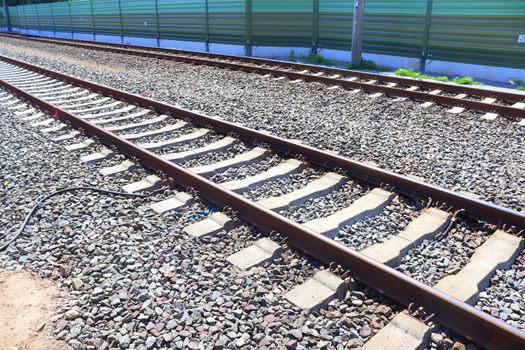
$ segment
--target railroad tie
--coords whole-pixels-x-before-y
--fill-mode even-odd
[[[192,196],[184,192],[177,192],[174,196],[167,199],[150,205],[150,208],[159,214],[163,214],[177,209],[190,204],[193,203],[194,199]]]
[[[456,114],[462,113],[465,109],[466,108],[461,107],[457,107],[457,106],[452,108],[446,111],[449,113]]]
[[[522,250],[525,242],[519,237],[505,232],[501,230],[496,230],[481,246],[477,248],[467,264],[457,274],[445,277],[433,287],[457,299],[470,304],[474,304],[477,300],[480,292],[488,286],[490,279],[498,269],[508,270],[516,258]]]
[[[31,124],[31,126],[35,127],[44,126],[48,126],[56,120],[55,118],[48,118],[42,121],[36,122]]]
[[[66,110],[69,110],[73,108],[79,108],[88,106],[92,105],[106,102],[112,99],[108,97],[104,97],[99,99],[75,104],[70,104],[70,102],[66,103],[62,103],[58,106]]]
[[[322,270],[317,272],[314,276],[306,281],[302,284],[294,287],[288,292],[284,296],[287,300],[296,306],[308,312],[318,311],[325,306],[332,300],[336,298],[340,299],[344,297],[348,286],[344,280],[326,270]]]
[[[195,238],[201,238],[215,234],[223,230],[230,230],[234,223],[232,219],[226,215],[219,212],[215,212],[204,219],[200,221],[187,226],[183,230],[183,232]]]
[[[122,138],[129,140],[138,139],[143,137],[154,136],[172,132],[182,128],[187,125],[187,122],[180,121],[172,125],[168,125],[157,129],[150,130],[143,132],[121,135]],[[108,131],[123,130],[118,126],[111,128],[107,128]],[[135,124],[141,124],[140,122]],[[147,123],[142,125],[148,125]],[[151,119],[156,119],[155,117]],[[150,123],[153,124],[155,123]]]
[[[44,113],[38,112],[36,114],[29,116],[23,117],[22,120],[25,121],[32,121],[40,118],[44,116]]]
[[[282,163],[281,163],[276,166],[271,168],[265,172],[239,180],[235,180],[219,184],[223,187],[234,192],[241,193],[250,189],[263,183],[277,180],[291,175],[300,172],[304,169],[305,164],[298,160],[294,159],[290,159]]]
[[[248,151],[240,154],[239,154],[232,158],[228,159],[215,163],[207,165],[199,166],[188,169],[195,173],[206,177],[233,167],[240,167],[240,166],[252,164],[268,156],[269,152],[261,147],[256,147]]]
[[[64,123],[61,122],[56,125],[52,127],[44,128],[39,130],[40,132],[46,134],[44,133],[49,133],[59,131],[67,127],[68,126]]]
[[[89,147],[96,142],[92,139],[87,139],[83,141],[82,142],[65,146],[65,149],[68,151],[76,151],[85,149]]]
[[[126,160],[114,166],[113,166],[101,168],[99,171],[102,175],[107,176],[112,176],[126,171],[131,170],[137,166],[130,160]]]
[[[104,117],[114,116],[122,113],[130,111],[136,108],[136,106],[132,105],[128,105],[128,106],[118,109],[101,113],[84,115],[81,117],[84,119],[94,119]]]
[[[496,119],[498,116],[498,114],[497,113],[493,113],[490,112],[486,113],[481,117],[482,119],[491,121]]]
[[[93,124],[100,125],[107,124],[119,121],[133,119],[139,117],[141,117],[151,112],[150,111],[146,109],[141,111],[134,113],[108,119],[97,119],[91,122]]]
[[[163,121],[169,117],[165,115],[160,115],[160,116],[152,118],[150,118],[140,122],[116,126],[106,128],[106,130],[111,131],[122,131],[131,129],[139,127],[152,125]]]
[[[433,105],[435,103],[428,101],[426,102],[425,102],[419,105],[420,107],[427,108]]]
[[[213,142],[204,146],[186,151],[171,153],[162,155],[162,157],[168,160],[175,162],[182,162],[197,158],[205,154],[213,152],[220,152],[234,145],[238,141],[234,138],[230,137],[226,137],[218,141]]]
[[[256,241],[251,245],[227,257],[227,261],[234,265],[241,270],[246,270],[252,267],[261,265],[267,262],[271,262],[281,255],[282,251],[282,247],[268,238],[264,237]]]
[[[311,199],[323,196],[341,187],[345,181],[344,177],[336,173],[330,172],[308,184],[304,187],[293,192],[282,195],[263,199],[258,201],[257,204],[275,211],[280,211],[292,205],[297,205]]]
[[[377,261],[392,267],[399,265],[402,256],[406,254],[408,250],[420,244],[423,240],[431,238],[446,229],[450,222],[451,216],[449,213],[435,208],[428,208],[423,210],[419,216],[410,222],[402,232],[384,242],[375,244],[359,252]]]
[[[123,190],[128,193],[143,192],[152,191],[158,189],[162,186],[162,179],[155,175],[150,175],[142,180],[135,182],[129,184],[122,187]]]
[[[22,117],[32,113],[39,112],[34,108],[30,108],[24,111],[18,112],[13,113],[18,117]]]
[[[89,164],[95,164],[100,162],[113,156],[113,151],[109,149],[105,148],[102,149],[102,150],[83,156],[80,158],[84,163]]]
[[[315,219],[302,224],[312,230],[318,233],[329,237],[333,239],[338,235],[340,228],[354,223],[364,218],[376,215],[391,201],[394,196],[393,193],[377,188],[374,189],[356,200],[347,207],[327,217]]]
[[[52,141],[58,141],[56,142],[68,140],[78,136],[80,133],[80,132],[76,130],[69,133],[67,133],[63,135],[58,136],[52,139]],[[39,131],[43,132],[44,128]]]
[[[384,95],[383,93],[377,92],[378,93],[374,93],[367,96],[371,98],[376,98],[380,97]]]
[[[370,339],[362,348],[364,350],[379,350],[392,349],[415,350],[421,350],[425,348],[431,333],[431,328],[424,323],[404,312],[400,312],[383,328]]]
[[[73,109],[70,107],[62,107],[65,109],[74,114],[82,114],[95,112],[106,109],[112,108],[122,104],[122,102],[120,101],[115,101],[104,105],[94,106],[95,107],[77,109]]]
[[[148,150],[153,151],[158,150],[165,147],[184,144],[191,142],[208,134],[211,131],[207,129],[198,129],[197,131],[174,138],[166,140],[155,142],[145,143],[139,144],[139,146]]]

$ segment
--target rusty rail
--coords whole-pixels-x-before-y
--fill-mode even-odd
[[[419,196],[425,199],[429,197],[452,206],[456,209],[466,209],[465,214],[473,217],[480,218],[499,224],[505,223],[525,229],[525,213],[506,208],[484,201],[473,198],[392,172],[375,167],[305,145],[222,120],[217,119],[134,94],[129,93],[96,83],[87,81],[58,72],[0,55],[0,59],[54,78],[143,107],[154,109],[159,113],[175,115],[179,118],[189,119],[193,123],[204,127],[209,126],[224,134],[235,133],[242,139],[251,142],[260,142],[268,144],[273,150],[286,155],[303,155],[308,162],[330,169],[341,169],[354,177],[376,184],[386,183],[395,187],[398,192]]]
[[[289,62],[256,58],[170,49],[160,49],[134,45],[112,44],[102,44],[93,41],[68,39],[64,40],[8,34],[0,34],[4,36],[21,37],[25,39],[56,44],[103,51],[161,59],[167,59],[200,65],[209,65],[221,68],[263,74],[268,74],[307,81],[312,81],[330,85],[337,85],[347,89],[361,89],[365,91],[374,93],[379,92],[387,95],[437,103],[454,107],[458,106],[479,111],[496,113],[520,119],[525,117],[525,109],[505,105],[458,97],[432,94],[427,92],[415,91],[368,82],[350,81],[344,77],[355,77],[384,82],[393,82],[404,85],[415,85],[425,88],[459,94],[463,93],[471,96],[492,97],[502,100],[518,102],[525,100],[525,95],[501,91],[496,91],[444,83],[419,80],[378,74]],[[312,74],[319,72],[343,76],[337,77],[319,76]],[[303,73],[298,70],[308,70],[313,73]]]
[[[525,333],[489,315],[428,286],[313,231],[222,187],[120,137],[12,85],[0,79],[0,86],[52,114],[55,118],[69,122],[75,127],[84,129],[87,133],[97,137],[104,143],[114,146],[127,156],[136,157],[147,167],[163,172],[174,179],[180,185],[184,187],[190,186],[198,190],[202,196],[221,207],[229,206],[236,210],[240,217],[267,232],[277,231],[287,238],[287,242],[298,249],[327,264],[334,262],[351,271],[352,276],[372,288],[381,292],[400,303],[406,305],[413,303],[424,308],[428,313],[435,313],[434,319],[445,326],[471,339],[479,345],[491,349],[523,349],[525,345]],[[84,82],[84,87],[91,86],[96,90],[121,98],[130,97],[129,103],[138,102],[140,97],[88,82]],[[190,113],[165,104],[146,99],[141,103],[166,111]],[[211,118],[195,114],[193,119],[210,121]],[[59,73],[48,71],[48,75],[56,77],[65,76]],[[69,81],[80,85],[80,79],[70,77]],[[35,70],[43,74],[46,69],[40,68]],[[7,61],[15,64],[15,60],[2,58]],[[19,62],[20,66],[29,67],[30,65]],[[282,144],[288,141],[278,139]],[[232,124],[223,122],[225,127]],[[251,130],[255,135],[259,132]]]

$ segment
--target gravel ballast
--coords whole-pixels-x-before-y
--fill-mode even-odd
[[[161,216],[148,209],[150,202],[168,197],[173,191],[166,190],[150,199],[109,197],[85,192],[71,193],[53,198],[38,210],[15,246],[0,254],[0,266],[4,269],[29,270],[45,278],[56,280],[60,288],[60,307],[50,321],[54,338],[65,341],[75,349],[92,349],[125,348],[148,349],[188,348],[201,349],[214,347],[241,348],[330,348],[341,349],[361,346],[393,317],[400,307],[387,298],[359,284],[355,284],[343,300],[335,300],[321,313],[308,315],[287,302],[283,294],[312,276],[322,265],[297,251],[288,249],[272,265],[241,272],[226,261],[226,257],[249,245],[259,233],[255,228],[240,222],[231,230],[201,241],[192,239],[181,232],[183,227],[204,217],[217,208],[202,200],[176,212]],[[82,164],[77,153],[66,152],[61,144],[51,142],[34,128],[0,109],[2,147],[0,151],[0,163],[9,170],[1,173],[0,180],[4,189],[0,214],[0,237],[4,238],[17,229],[25,214],[40,195],[65,187],[83,185],[119,190],[122,185],[149,175],[140,166],[131,174],[105,178],[97,172],[98,167]]]
[[[522,151],[525,128],[505,118],[499,118],[494,121],[482,121],[479,113],[465,111],[459,115],[447,113],[448,108],[435,105],[429,108],[420,107],[418,102],[407,101],[399,103],[388,97],[368,98],[364,93],[354,94],[340,89],[328,90],[326,86],[315,83],[290,84],[286,81],[274,81],[252,74],[131,56],[4,38],[2,54],[21,59],[69,74],[140,94],[231,121],[243,123],[248,126],[263,129],[319,147],[337,151],[344,155],[360,160],[372,161],[385,168],[404,174],[416,174],[430,182],[450,189],[470,191],[490,201],[520,210],[525,209],[525,162]],[[52,60],[41,57],[50,52],[55,53]]]

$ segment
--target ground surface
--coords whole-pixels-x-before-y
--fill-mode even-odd
[[[340,90],[327,90],[326,86],[315,83],[290,84],[286,81],[273,81],[261,78],[257,75],[179,63],[25,41],[17,39],[2,39],[0,53],[22,59],[70,74],[164,101],[231,121],[244,123],[248,126],[269,130],[279,135],[300,140],[308,144],[337,151],[344,155],[363,161],[372,161],[384,168],[405,174],[415,174],[434,184],[455,190],[464,190],[478,194],[484,199],[519,210],[525,209],[525,158],[523,154],[525,128],[505,118],[499,118],[495,121],[481,121],[479,113],[464,112],[460,115],[446,113],[449,108],[437,106],[422,109],[417,102],[396,103],[390,98],[383,97],[372,99],[363,94],[353,94]],[[95,62],[102,67],[111,67],[119,72],[111,72],[105,68],[97,69],[87,62]]]
[[[53,329],[50,320],[59,303],[59,291],[55,283],[32,275],[27,272],[0,272],[0,349],[46,350],[51,349],[61,350],[71,348],[64,342],[55,340],[47,334]]]

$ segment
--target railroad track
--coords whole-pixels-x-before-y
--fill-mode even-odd
[[[400,175],[262,132],[56,72],[0,55],[0,84],[5,91],[0,94],[0,104],[72,152],[80,152],[82,161],[96,165],[105,176],[117,176],[140,166],[150,169],[154,174],[122,187],[127,192],[151,191],[172,183],[184,190],[151,205],[151,209],[161,214],[179,209],[195,200],[197,195],[224,209],[184,228],[186,234],[199,238],[227,229],[241,219],[270,234],[227,259],[241,270],[271,262],[281,253],[283,242],[326,264],[326,269],[318,271],[313,278],[292,289],[284,296],[290,303],[309,311],[319,310],[330,300],[344,295],[349,275],[407,307],[408,311],[397,314],[392,321],[365,344],[365,349],[393,346],[392,339],[399,341],[405,348],[425,346],[430,332],[429,320],[440,324],[486,348],[522,349],[525,345],[525,333],[471,306],[497,269],[508,268],[523,248],[523,241],[515,232],[525,226],[525,214],[431,185],[420,180]],[[460,217],[489,223],[493,229],[490,237],[481,244],[460,271],[430,286],[399,272],[396,268],[412,247],[446,234]],[[418,203],[430,201],[427,205],[416,205],[410,221],[403,229],[357,251],[341,242],[342,229],[363,219],[377,216],[396,198],[413,198]],[[312,202],[334,192],[350,197],[343,206],[315,218],[292,220],[294,207],[315,208]],[[310,168],[315,179],[298,188],[289,187],[274,197],[259,199],[253,189],[275,183],[279,185]],[[221,181],[220,173],[243,167],[252,167],[243,177]],[[118,163],[111,163],[111,155],[124,154],[128,159]],[[199,164],[194,163],[196,159],[205,159]]]
[[[375,97],[386,95],[397,98],[401,101],[406,98],[418,101],[424,101],[422,105],[428,107],[435,103],[451,107],[449,112],[458,114],[467,109],[486,113],[480,117],[487,120],[493,120],[499,115],[512,118],[521,124],[525,126],[525,95],[511,92],[490,90],[477,87],[456,85],[457,84],[428,81],[328,67],[258,58],[172,49],[165,49],[131,45],[113,44],[82,40],[48,38],[2,33],[0,36],[15,38],[39,42],[146,57],[171,60],[175,61],[254,73],[260,74],[264,77],[278,79],[289,79],[293,82],[304,81],[320,82],[335,88],[339,87],[357,92],[364,91]]]

